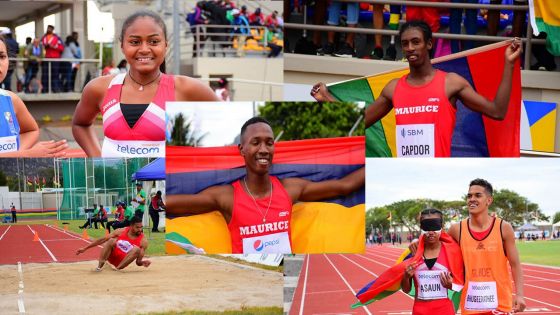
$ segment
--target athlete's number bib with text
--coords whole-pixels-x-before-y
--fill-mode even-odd
[[[434,125],[432,124],[412,124],[408,125],[396,125],[396,132],[397,156],[400,157],[434,157],[435,153],[434,138],[435,140]]]
[[[489,282],[469,282],[466,298],[465,305],[466,310],[495,310],[498,306],[498,301],[496,283],[497,282],[491,281]]]
[[[443,298],[447,298],[447,289],[441,284],[440,275],[442,271],[438,270],[425,270],[421,271],[418,271],[417,279],[418,281],[417,286],[418,284],[418,298],[424,300],[430,300]]]

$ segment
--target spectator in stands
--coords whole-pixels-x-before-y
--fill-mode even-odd
[[[7,29],[2,32],[3,37],[4,35],[9,60],[8,69],[6,73],[6,76],[2,83],[5,89],[11,91],[11,81],[12,75],[16,68],[17,63],[16,61],[17,55],[19,51],[19,46],[17,42],[13,37],[10,29]]]
[[[75,81],[77,76],[77,71],[79,70],[80,66],[80,62],[73,62],[72,65],[72,71],[71,78],[69,84],[72,88],[72,92],[75,85]],[[82,59],[82,52],[78,42],[79,36],[78,32],[75,31],[71,33],[74,40],[73,42],[76,47],[76,59]]]
[[[196,25],[204,25],[210,23],[204,14],[203,16],[203,9],[204,1],[199,1],[196,5],[193,12],[189,13],[186,18],[187,22],[189,23],[191,32],[193,35],[194,42],[193,47],[193,58],[197,57],[197,50],[199,45],[197,40],[200,40],[200,48],[202,49],[205,39],[206,38],[199,34],[197,37],[196,30]]]
[[[265,17],[263,13],[261,12],[261,8],[257,8],[254,13],[250,14],[248,20],[249,20],[249,24],[253,26],[264,26],[265,24]],[[241,14],[243,15],[243,13],[241,10]]]
[[[118,74],[120,71],[116,68],[113,60],[111,58],[107,63],[105,67],[103,69],[101,75],[102,73],[102,76]]]
[[[273,58],[278,56],[282,50],[283,46],[281,45],[283,44],[282,39],[282,33],[278,31],[277,33],[276,29],[271,24],[269,27],[268,25],[268,30],[266,33],[266,44],[271,50],[267,57],[268,58]]]
[[[30,84],[32,80],[36,78],[38,72],[39,64],[39,58],[43,58],[43,51],[39,39],[35,37],[30,44],[26,46],[24,53],[24,57],[28,59],[27,63],[27,67],[25,72],[24,87],[24,92],[33,92],[30,88]],[[39,91],[34,91],[35,92]]]
[[[250,15],[248,11],[246,6],[244,5],[241,7],[240,14],[248,18]]]
[[[227,102],[231,101],[229,92],[229,88],[227,78],[220,78],[218,82],[218,87],[215,91],[216,96],[221,100]]]
[[[451,9],[450,12],[449,29],[450,33],[455,34],[461,34],[461,26],[463,18],[463,9],[458,8],[456,9]],[[465,9],[465,26],[467,34],[471,35],[475,35],[477,32],[477,23],[478,9]],[[462,47],[459,47],[459,40],[451,40],[451,49],[452,53],[455,53],[464,50],[472,49],[474,46],[474,41],[462,41]],[[477,4],[479,0],[451,0],[452,3],[464,3]]]
[[[74,83],[72,79],[72,61],[62,61],[60,64],[60,70],[62,86],[62,90],[65,92],[72,92],[74,89]],[[76,39],[72,36],[68,36],[66,39],[65,46],[61,57],[64,59],[74,59],[78,58],[78,47],[76,44]]]
[[[383,16],[384,4],[373,4],[373,27],[378,30],[383,29],[384,21]],[[379,59],[383,59],[382,36],[381,34],[374,34],[374,49],[371,54],[371,58],[379,60]]]
[[[122,59],[117,66],[117,68],[119,71],[119,73],[126,73],[127,71],[127,63],[126,59]]]
[[[217,1],[221,7],[227,10],[231,10],[236,8],[236,6],[234,2],[230,0],[220,0],[218,1]]]
[[[328,42],[324,47],[320,48],[317,52],[318,55],[331,55],[350,58],[355,56],[354,45],[354,33],[347,33],[345,42],[341,48],[335,51],[335,31],[328,31],[327,38]],[[337,1],[333,1],[329,7],[329,11],[327,24],[333,26],[339,26],[341,2]],[[356,1],[355,3],[347,3],[347,23],[348,27],[355,28],[358,21],[359,9],[359,5]]]
[[[240,11],[237,9],[233,9],[232,12],[234,19],[232,25],[236,26],[233,31],[234,34],[236,34],[237,44],[237,57],[241,57],[245,56],[245,52],[243,48],[244,48],[246,38],[250,35],[250,28],[248,20],[244,16],[240,15]]]
[[[159,232],[158,228],[159,224],[159,213],[165,211],[165,205],[162,198],[162,193],[161,191],[157,191],[156,195],[153,196],[150,203],[149,208],[149,213],[153,223],[152,232]]]
[[[419,20],[426,22],[430,27],[433,33],[437,32],[440,27],[440,8],[426,7],[406,6],[406,21]],[[428,2],[444,2],[444,0],[421,0]]]
[[[278,28],[280,25],[277,17],[278,15],[278,11],[273,11],[270,15],[266,17],[265,25],[268,26],[273,26],[274,28]]]
[[[42,61],[42,77],[43,93],[47,93],[49,91],[56,93],[61,92],[60,75],[59,68],[61,63],[57,61]],[[64,44],[62,40],[58,35],[54,33],[54,26],[48,25],[46,33],[42,36],[41,42],[45,50],[45,58],[57,59],[61,58],[62,53],[64,49]],[[49,68],[50,70],[50,78],[49,75]]]

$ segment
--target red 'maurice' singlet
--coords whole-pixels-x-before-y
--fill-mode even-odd
[[[291,232],[290,225],[292,206],[291,198],[278,179],[271,176],[270,179],[272,183],[273,191],[271,196],[260,199],[256,199],[258,210],[250,195],[245,191],[243,181],[239,180],[233,183],[234,193],[234,200],[231,220],[228,225],[232,242],[232,253],[280,253],[284,254],[291,253]],[[273,198],[268,213],[266,210],[270,200],[269,198]],[[264,223],[262,218],[266,212]]]
[[[445,92],[445,84],[446,72],[437,70],[431,82],[421,86],[412,86],[406,82],[408,75],[403,76],[397,83],[393,97],[393,103],[396,120],[396,148],[398,157],[449,157],[451,153],[451,141],[456,118],[456,110],[449,101]]]

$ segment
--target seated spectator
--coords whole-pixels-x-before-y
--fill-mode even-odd
[[[95,229],[98,229],[98,224],[96,223],[100,223],[104,230],[105,228],[105,223],[107,223],[108,216],[107,212],[103,206],[104,205],[100,205],[99,208],[99,210],[97,216],[94,221],[95,227]]]
[[[88,228],[93,225],[92,224],[94,219],[97,214],[98,209],[97,208],[97,204],[93,204],[93,209],[87,209],[85,210],[87,219],[86,218],[86,222],[81,226],[78,227],[81,229]],[[91,210],[93,210],[93,214],[90,213]]]
[[[280,25],[277,17],[278,15],[278,11],[274,11],[273,13],[266,17],[265,25],[268,27],[269,26],[273,26],[274,28],[278,28]]]
[[[250,14],[249,17],[249,24],[253,26],[264,26],[265,24],[265,17],[260,8],[257,8],[254,13]]]

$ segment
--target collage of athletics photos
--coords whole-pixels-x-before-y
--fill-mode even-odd
[[[0,0],[0,314],[231,315],[494,315],[529,314],[560,315],[560,79],[560,0]]]

